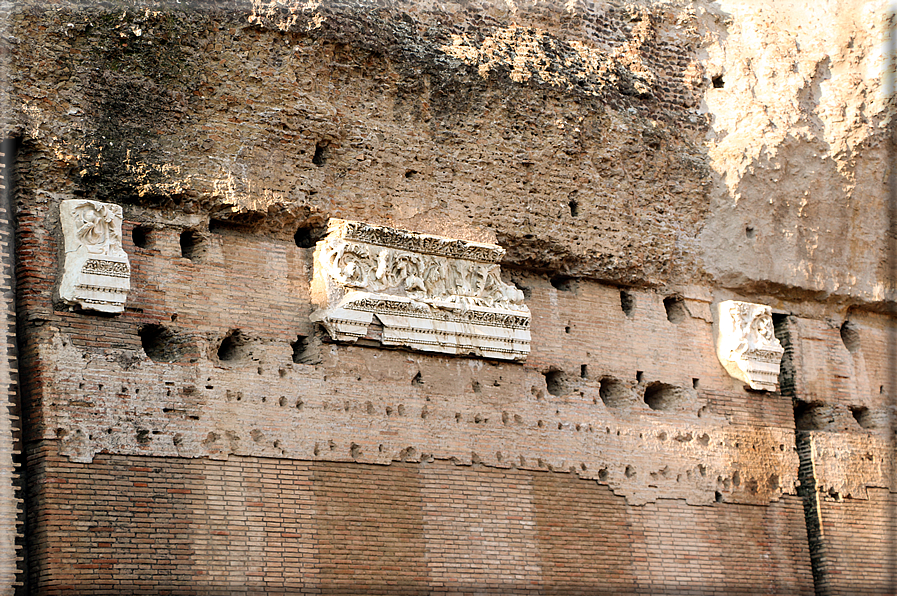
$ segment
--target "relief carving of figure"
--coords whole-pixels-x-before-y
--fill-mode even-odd
[[[97,254],[107,254],[116,247],[121,248],[121,237],[120,233],[121,221],[121,207],[90,201],[83,201],[72,210],[75,218],[77,227],[76,236],[89,252]],[[118,229],[116,229],[116,217],[118,222]]]
[[[510,308],[517,308],[522,304],[523,294],[517,288],[500,280],[500,267],[496,264],[486,264],[458,259],[418,254],[390,248],[377,249],[360,243],[336,238],[325,240],[321,249],[320,263],[330,277],[336,282],[348,288],[377,292],[400,291],[419,300],[429,301],[438,300],[461,304],[500,305]]]
[[[375,312],[384,326],[382,340],[420,349],[453,353],[480,353],[501,358],[522,359],[529,350],[529,310],[523,302],[523,292],[502,280],[498,261],[505,252],[498,246],[424,235],[355,222],[331,220],[328,236],[318,244],[315,255],[315,295],[326,299],[312,318],[322,322],[334,338],[352,341],[365,333]]]

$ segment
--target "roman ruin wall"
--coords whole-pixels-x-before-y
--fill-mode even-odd
[[[226,1],[45,4],[28,0],[3,6],[4,130],[16,150],[13,183],[15,243],[8,243],[18,326],[7,334],[12,366],[24,371],[5,434],[21,480],[9,478],[0,516],[9,537],[0,572],[18,575],[18,593],[425,593],[481,590],[492,593],[880,593],[888,583],[894,480],[890,349],[892,286],[886,245],[890,104],[885,71],[887,16],[883,1],[824,0],[808,11],[802,2],[350,2]]]

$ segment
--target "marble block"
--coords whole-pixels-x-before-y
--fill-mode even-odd
[[[452,239],[344,220],[330,219],[327,237],[317,243],[314,258],[313,300],[319,308],[312,314],[312,320],[321,323],[334,340],[352,342],[365,337],[375,339],[385,346],[400,346],[417,350],[521,361],[528,355],[530,340],[530,312],[519,289],[501,280],[499,262],[505,251],[496,245]]]
[[[60,298],[68,304],[78,305],[83,308],[109,313],[118,313],[123,311],[130,285],[130,267],[127,255],[122,247],[121,229],[122,225],[122,206],[88,200],[72,199],[62,201],[60,207],[60,219],[65,245],[65,255],[59,292]]]
[[[718,322],[717,337],[717,354],[720,361],[730,375],[747,383],[752,389],[759,390],[775,391],[777,387],[781,358],[785,351],[775,336],[770,306],[738,301],[722,301],[717,306]]]

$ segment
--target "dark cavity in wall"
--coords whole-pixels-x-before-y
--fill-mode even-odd
[[[193,341],[170,328],[159,324],[148,324],[141,327],[138,332],[144,352],[152,361],[169,363],[182,361],[197,351],[197,347]]]
[[[315,364],[319,362],[319,354],[314,339],[302,334],[298,334],[296,340],[290,343],[292,350],[292,359],[293,363],[302,364]]]
[[[206,249],[204,238],[197,230],[191,229],[186,229],[181,232],[180,237],[180,247],[182,257],[186,258],[192,261],[197,261],[204,256]]]
[[[152,244],[152,229],[150,226],[138,225],[133,228],[132,233],[132,239],[135,246],[144,249],[151,248]]]
[[[683,299],[679,296],[669,296],[663,300],[664,307],[666,311],[667,319],[674,324],[678,324],[684,321],[689,315],[689,313]]]
[[[321,141],[316,144],[314,155],[311,162],[318,167],[322,167],[326,162],[329,156],[329,143],[326,141]]]
[[[573,292],[575,289],[573,277],[558,275],[550,278],[550,282],[553,287],[558,290],[566,292]]]
[[[653,410],[663,411],[671,409],[683,401],[683,392],[678,388],[674,386],[660,382],[652,382],[646,388],[644,398],[645,403]]]
[[[870,415],[870,412],[868,408],[864,406],[850,406],[849,409],[853,417],[860,426],[865,429],[869,429],[874,427],[874,423]]]
[[[602,401],[607,407],[616,408],[632,404],[632,395],[628,387],[621,381],[613,377],[604,377],[600,380],[599,395]]]
[[[302,248],[314,248],[317,242],[326,235],[326,228],[323,226],[300,226],[294,235],[294,240],[297,247]]]
[[[239,329],[234,329],[227,334],[222,340],[217,351],[218,360],[221,362],[233,362],[242,359],[245,355],[247,339]]]
[[[634,295],[627,291],[621,289],[620,294],[620,298],[621,308],[624,313],[628,317],[632,317],[634,313],[635,303],[635,299]]]
[[[840,329],[840,335],[845,348],[852,354],[857,353],[860,349],[860,335],[857,325],[848,320],[843,323]]]
[[[569,391],[567,375],[563,370],[553,368],[544,374],[546,381],[547,390],[551,395],[560,396],[567,394]]]
[[[830,406],[826,406],[820,402],[808,402],[796,400],[794,404],[795,429],[800,431],[809,430],[823,430],[834,422],[833,410]]]

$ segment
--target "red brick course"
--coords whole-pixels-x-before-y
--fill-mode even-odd
[[[52,440],[32,450],[29,521],[36,530],[30,537],[34,560],[30,578],[36,594],[219,594],[244,593],[389,594],[461,593],[520,594],[809,594],[813,593],[800,499],[789,496],[766,507],[728,504],[694,507],[677,500],[661,500],[645,506],[631,506],[604,486],[566,474],[460,466],[445,462],[383,466],[233,457],[226,461],[98,455],[92,464],[75,464],[57,456]]]

